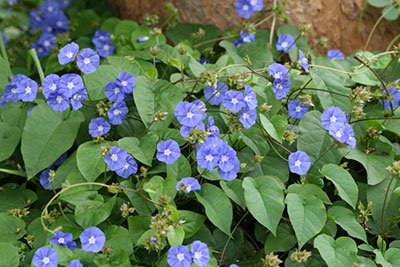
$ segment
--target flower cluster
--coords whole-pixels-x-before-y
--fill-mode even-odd
[[[298,100],[291,100],[288,105],[288,112],[289,116],[294,117],[298,119],[300,119],[306,114],[309,109],[309,108],[307,105],[303,104]]]
[[[110,38],[111,36],[110,32],[99,30],[97,30],[94,35],[92,39],[92,43],[94,44],[96,50],[100,56],[100,57],[105,58],[108,56],[112,55],[115,49],[115,45],[111,42]]]
[[[240,34],[240,38],[237,40],[236,40],[234,44],[237,49],[240,45],[241,45],[245,43],[251,43],[255,41],[255,36],[254,32],[249,33],[245,32],[247,31],[241,30]]]
[[[257,12],[262,10],[263,6],[263,0],[238,0],[235,5],[237,14],[241,17],[247,19],[253,16],[254,12]]]
[[[283,34],[278,37],[278,40],[276,44],[276,49],[279,51],[284,51],[285,53],[289,53],[290,50],[296,46],[295,39],[289,34]]]
[[[131,175],[136,173],[138,168],[138,166],[134,158],[124,150],[117,147],[111,147],[111,149],[104,159],[106,163],[110,170],[115,172],[120,176],[124,178],[128,178]]]
[[[201,186],[198,180],[192,177],[185,177],[187,178],[182,178],[181,180],[177,182],[176,189],[177,191],[181,191],[185,193],[186,194],[188,194],[193,191],[197,191],[201,190]]]
[[[203,267],[207,266],[207,265],[210,260],[210,255],[208,247],[206,243],[197,240],[192,242],[190,246],[190,252],[188,246],[180,245],[171,247],[168,253],[167,260],[168,264],[172,267],[190,267],[192,264],[192,262],[198,266]]]
[[[380,102],[384,107],[387,110],[395,109],[400,103],[400,93],[397,89],[392,87],[388,87],[387,90],[389,92],[389,96],[386,95],[386,93],[385,89],[382,90],[382,94],[386,96],[389,99],[380,100]]]
[[[105,235],[99,228],[95,227],[90,227],[81,232],[79,237],[81,245],[82,250],[89,252],[97,253],[101,251],[105,243],[106,239]],[[54,248],[46,247],[40,247],[35,253],[32,259],[32,264],[37,267],[58,267],[58,256],[57,252]],[[55,245],[65,246],[72,250],[79,248],[75,241],[73,241],[73,237],[71,233],[64,233],[61,231],[56,231],[54,235],[49,239],[49,243]],[[73,260],[65,267],[84,267],[79,260]]]
[[[336,59],[345,60],[345,56],[344,55],[340,50],[336,49],[332,49],[327,52],[327,57],[330,59]]]
[[[271,75],[274,79],[273,85],[272,89],[275,94],[276,99],[281,99],[285,97],[287,97],[286,96],[290,90],[291,83],[290,78],[289,70],[283,65],[278,63],[274,63],[269,66],[269,75]]]
[[[5,86],[3,94],[0,100],[0,106],[3,107],[6,103],[11,101],[14,102],[20,101],[27,102],[31,102],[36,99],[38,90],[38,84],[33,80],[26,76],[22,74],[17,74],[14,78],[11,83]]]
[[[329,131],[329,134],[342,144],[346,143],[354,149],[356,145],[356,140],[354,137],[354,132],[352,126],[349,124],[347,124],[347,119],[345,114],[340,108],[336,107],[330,107],[324,111],[321,116],[322,125],[323,125],[325,129]]]

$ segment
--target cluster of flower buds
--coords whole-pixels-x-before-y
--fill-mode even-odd
[[[261,113],[265,112],[269,112],[271,110],[272,106],[273,105],[268,105],[268,103],[264,103],[259,106],[259,110]]]
[[[154,46],[149,48],[150,52],[154,57],[158,55],[160,51],[160,47],[157,45]]]
[[[350,113],[352,117],[359,118],[360,118],[366,115],[364,111],[364,105],[372,99],[370,88],[358,86],[353,90],[351,98],[352,104],[353,104],[353,108]]]
[[[386,169],[391,173],[389,174],[396,175],[400,176],[400,160],[398,161],[394,161],[390,167],[389,165]]]
[[[263,260],[263,267],[279,267],[282,262],[282,260],[280,260],[276,254],[275,256],[273,252],[269,253],[271,254],[266,255],[264,259]]]
[[[58,218],[62,215],[61,214],[58,210],[54,209],[53,210],[48,213],[47,212],[44,216],[44,220],[45,219],[51,224],[53,224],[56,220]]]
[[[200,75],[200,81],[203,83],[207,84],[208,86],[212,86],[216,87],[217,81],[217,79],[216,74],[209,70],[204,70]]]
[[[378,130],[374,127],[372,126],[368,128],[366,132],[366,138],[369,139],[379,139],[379,138],[382,133],[382,131],[380,130]]]
[[[26,216],[30,214],[30,212],[28,208],[24,208],[20,209],[15,208],[13,209],[7,210],[7,215],[12,215],[10,216],[21,218]]]
[[[104,158],[110,153],[111,149],[111,145],[104,145],[106,146],[102,146],[100,150],[100,154],[102,158]]]
[[[238,73],[232,74],[227,77],[225,82],[228,87],[232,89],[236,89],[238,90],[244,88],[244,81],[248,78],[249,74],[248,72],[240,72]]]
[[[178,10],[171,2],[167,2],[165,5],[165,8],[167,12],[169,15],[167,22],[167,26],[172,28],[176,26],[178,19],[179,21],[179,14]]]
[[[371,210],[373,202],[369,202],[366,208],[365,207],[361,202],[360,202],[358,206],[358,209],[360,213],[357,219],[358,219],[359,223],[363,226],[365,230],[370,230],[370,229],[367,225],[370,216],[371,218],[372,214]]]
[[[290,259],[294,262],[298,263],[302,263],[307,261],[310,256],[311,258],[312,253],[306,250],[301,251],[297,251],[297,250],[291,254]]]
[[[124,203],[120,206],[120,210],[122,214],[122,217],[126,218],[128,216],[135,211],[135,208],[134,207],[130,207],[130,203],[128,202],[129,203]]]
[[[101,101],[99,101],[96,105],[97,111],[98,111],[100,116],[106,117],[109,110],[113,105],[113,103],[108,101],[107,102]]]
[[[230,131],[232,131],[239,130],[243,128],[243,124],[239,121],[240,115],[240,113],[233,113],[226,109],[227,116],[226,117],[227,121],[227,125],[229,126]]]
[[[199,126],[194,127],[196,128],[190,130],[189,132],[189,136],[184,139],[188,141],[190,141],[188,142],[199,144],[199,145],[203,144],[210,134],[210,132],[202,131]]]
[[[28,235],[23,239],[25,239],[27,244],[31,247],[33,247],[34,241],[34,235]]]
[[[156,122],[161,121],[165,121],[168,115],[168,112],[164,112],[163,110],[158,110],[160,111],[157,111],[154,117],[154,121]]]
[[[148,26],[157,25],[159,23],[159,19],[160,19],[158,15],[156,14],[151,15],[147,14],[144,17],[144,23]]]
[[[284,132],[283,137],[283,141],[287,142],[290,145],[294,143],[298,137],[298,133],[297,135],[293,129],[286,129]]]
[[[204,30],[205,29],[199,28],[198,32],[192,33],[191,35],[192,39],[196,40],[200,40],[205,38],[206,31]]]

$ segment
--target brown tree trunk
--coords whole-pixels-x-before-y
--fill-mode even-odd
[[[373,26],[381,14],[381,10],[370,6],[368,6],[364,14],[361,33],[358,33],[358,20],[363,4],[365,0],[290,0],[287,4],[285,10],[289,17],[289,20],[279,19],[277,24],[290,23],[295,25],[306,24],[313,24],[308,33],[311,44],[316,43],[320,37],[328,37],[328,49],[337,48],[341,50],[347,55],[358,49],[363,49],[364,45]],[[235,8],[235,0],[168,0],[178,8],[181,22],[185,22],[205,24],[214,24],[221,29],[229,27],[232,28],[241,19],[236,15]],[[119,16],[124,19],[131,19],[140,21],[145,14],[163,13],[166,0],[110,0]],[[384,50],[389,43],[400,31],[400,25],[399,20],[393,22],[383,19],[373,36],[369,48],[371,50],[377,49]],[[272,7],[273,0],[264,0],[264,7]],[[270,28],[271,20],[262,25],[266,28]]]

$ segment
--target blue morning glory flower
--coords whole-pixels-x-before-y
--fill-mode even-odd
[[[105,58],[113,54],[115,49],[115,45],[110,41],[109,41],[100,45],[96,45],[96,50],[100,56],[100,57]]]
[[[245,103],[250,110],[255,109],[256,109],[257,105],[258,105],[258,101],[255,93],[250,85],[246,85],[245,88],[244,94],[244,98],[243,99]]]
[[[209,250],[207,244],[200,241],[196,240],[190,245],[191,249],[192,259],[193,257],[193,262],[197,265],[201,267],[205,267],[208,263],[210,260]]]
[[[256,122],[257,116],[257,110],[255,109],[250,109],[247,107],[246,107],[241,110],[239,120],[246,129],[248,129],[253,126]]]
[[[208,130],[210,133],[209,137],[219,137],[220,132],[219,128],[215,125],[215,122],[213,116],[209,116],[207,125],[208,129]]]
[[[80,75],[76,74],[65,74],[60,77],[59,84],[59,88],[65,90],[66,93],[65,93],[68,98],[71,97],[80,90],[85,88],[84,85],[83,81]]]
[[[228,87],[223,83],[224,82],[218,81],[216,85],[217,86],[206,86],[204,90],[204,95],[206,100],[212,105],[220,105],[222,102],[224,98],[225,93],[228,91]]]
[[[64,89],[60,89],[53,92],[50,92],[47,99],[47,104],[51,107],[52,107],[54,111],[60,112],[64,111],[70,107],[70,103],[69,101],[68,92]]]
[[[345,127],[345,132],[346,130],[349,136],[348,140],[346,142],[353,150],[356,147],[357,141],[354,137],[354,131],[351,125],[347,124]]]
[[[327,57],[330,59],[336,59],[345,60],[345,56],[344,55],[340,50],[336,49],[332,49],[327,52]]]
[[[71,262],[66,265],[66,267],[83,267],[82,262],[81,264],[80,260],[72,260]]]
[[[81,71],[85,74],[89,74],[95,72],[98,66],[99,66],[100,58],[96,51],[93,50],[89,48],[86,48],[81,51],[78,56],[77,61],[77,65]]]
[[[96,134],[98,136],[100,136],[107,134],[110,131],[111,127],[111,125],[102,117],[96,117],[98,118],[93,118],[89,124],[89,134],[94,138],[96,138]]]
[[[167,261],[170,266],[173,267],[190,267],[192,263],[192,260],[191,255],[188,248],[187,247],[182,245],[177,245],[179,246],[173,246],[169,249],[167,257]]]
[[[116,82],[123,92],[127,94],[131,94],[136,84],[136,80],[135,76],[131,74],[126,72],[122,72],[121,74],[120,72],[118,79],[117,77]]]
[[[127,155],[128,155],[126,150],[122,149],[113,146],[110,151],[104,159],[104,160],[109,168],[113,171],[117,171],[125,167],[126,161]]]
[[[236,178],[238,173],[240,170],[240,162],[237,157],[235,157],[232,162],[234,164],[234,168],[232,170],[228,171],[224,171],[220,168],[218,168],[218,172],[225,181],[230,181]]]
[[[24,102],[31,102],[36,99],[36,97],[38,89],[38,84],[33,80],[27,77],[18,82],[17,89],[18,97]]]
[[[341,143],[345,143],[349,138],[348,128],[346,128],[344,124],[340,123],[331,123],[329,127],[329,134]]]
[[[44,247],[42,247],[37,250],[36,251],[32,259],[32,264],[37,267],[57,267],[58,265],[58,256],[56,250],[52,248]]]
[[[52,190],[52,182],[54,179],[55,175],[55,171],[50,169],[47,169],[43,171],[40,176],[40,184],[42,185],[44,189]]]
[[[234,264],[230,264],[230,266],[228,267],[240,267],[238,265]]]
[[[196,126],[202,121],[203,117],[203,112],[199,109],[197,105],[187,102],[181,101],[176,105],[174,114],[177,119],[182,125],[190,127],[194,127]]]
[[[136,41],[139,43],[142,43],[149,40],[149,37],[147,36],[141,36],[143,37],[138,37]]]
[[[388,87],[387,90],[389,92],[390,100],[384,99],[383,101],[381,100],[378,101],[382,104],[383,104],[385,110],[391,110],[391,106],[392,106],[394,110],[399,104],[400,102],[400,93],[397,89],[392,87]],[[382,93],[385,97],[386,96],[386,92],[383,88]],[[392,105],[389,104],[392,103]]]
[[[345,124],[346,120],[346,116],[345,114],[340,108],[332,106],[333,107],[330,107],[325,110],[324,111],[321,116],[321,122],[325,129],[329,130],[330,124],[334,123],[338,123]]]
[[[228,90],[224,97],[223,102],[222,101],[223,106],[231,111],[231,112],[236,113],[242,108],[246,106],[244,99],[243,93],[239,91]]]
[[[71,103],[73,110],[77,110],[81,108],[83,106],[82,103],[86,98],[88,94],[86,90],[87,89],[81,89],[75,93],[71,98]]]
[[[178,144],[176,141],[169,139],[171,140],[162,141],[157,144],[157,152],[156,156],[158,160],[164,162],[168,165],[172,164],[181,156],[181,152]]]
[[[74,241],[72,241],[68,243],[67,246],[69,249],[73,251],[74,250],[78,249],[77,243]]]
[[[276,79],[273,84],[273,85],[272,89],[275,95],[276,99],[279,99],[277,100],[284,98],[289,93],[290,89],[291,82],[290,80],[289,73],[286,78],[283,80]]]
[[[106,97],[112,102],[119,102],[124,100],[125,96],[124,92],[123,92],[118,84],[113,81],[109,81],[111,82],[108,82],[104,89]]]
[[[299,150],[299,151],[290,154],[288,158],[289,168],[292,173],[295,173],[299,175],[303,175],[306,174],[309,169],[311,165],[311,161],[308,155],[304,152]]]
[[[63,11],[57,11],[45,17],[45,24],[46,24],[52,27],[53,31],[53,33],[56,33],[57,34],[66,32],[69,28],[68,23],[69,23],[69,19],[68,18]]]
[[[275,80],[279,80],[286,79],[291,76],[288,74],[289,70],[283,65],[278,63],[272,63],[269,67],[269,75],[271,75]]]
[[[59,10],[59,6],[58,2],[57,2],[53,0],[47,0],[39,7],[39,11],[42,11],[45,15],[50,13],[55,12]]]
[[[59,156],[57,160],[50,165],[49,168],[52,166],[58,166],[62,164],[67,158],[68,157],[68,153],[66,152],[65,152],[60,156]]]
[[[203,118],[201,119],[205,119],[207,116],[207,111],[205,103],[201,100],[196,100],[192,102],[193,104],[197,105],[197,106],[203,113]]]
[[[223,171],[226,172],[230,171],[234,168],[236,163],[234,159],[237,158],[236,153],[236,152],[233,148],[229,146],[227,142],[224,142],[220,149],[220,159],[218,163],[219,168]]]
[[[70,3],[71,0],[60,0],[59,3],[60,7],[64,9],[67,9],[69,7]]]
[[[82,249],[83,251],[87,251],[97,253],[101,251],[105,243],[106,239],[105,235],[99,228],[95,227],[90,227],[86,229],[80,234],[80,240],[82,245]]]
[[[56,231],[54,235],[51,238],[50,236],[49,242],[50,244],[66,246],[69,243],[73,241],[73,237],[71,233],[65,233],[61,231]]]
[[[39,37],[38,43],[44,47],[46,51],[47,49],[49,52],[51,48],[55,46],[55,36],[51,34],[47,33],[43,33],[40,38]]]
[[[36,50],[38,58],[39,57],[43,57],[47,56],[50,52],[50,49],[48,49],[42,45],[42,44],[38,42],[34,42],[33,44],[32,42],[31,48],[34,48]]]
[[[43,22],[41,15],[40,16],[39,11],[32,11],[31,10],[29,19],[31,28],[33,30],[41,27]]]
[[[55,91],[59,88],[59,84],[60,78],[58,75],[54,74],[50,74],[46,76],[42,83],[42,92],[46,99],[47,99],[50,93]]]
[[[138,168],[137,162],[135,160],[129,153],[126,158],[126,162],[123,168],[119,170],[116,171],[117,175],[118,175],[123,178],[129,178],[131,175],[136,173]]]
[[[96,46],[100,46],[100,45],[105,43],[109,41],[111,36],[111,33],[106,31],[98,30],[97,30],[94,35],[92,39],[92,43]]]
[[[222,141],[219,141],[220,139],[213,137],[215,138],[207,138],[205,142],[197,149],[197,152],[196,157],[198,166],[207,170],[211,171],[216,167],[218,163],[221,158],[221,151]],[[214,142],[218,142],[219,143],[217,144]],[[218,139],[218,141],[217,140],[214,139]]]
[[[234,44],[237,49],[241,44],[246,43],[251,43],[255,41],[255,35],[254,33],[246,34],[248,33],[242,30],[241,30],[240,34],[240,38],[237,40],[236,40]]]
[[[250,18],[253,14],[254,13],[253,9],[253,5],[252,5],[250,0],[238,0],[235,5],[237,14],[241,17],[246,19]]]
[[[291,100],[288,105],[288,112],[289,116],[294,117],[300,119],[306,114],[309,109],[309,108],[307,105],[303,104],[298,100]]]
[[[201,64],[210,64],[211,62],[211,61],[203,57],[201,58],[197,61]]]
[[[279,51],[283,51],[286,53],[287,53],[291,50],[290,49],[296,46],[295,41],[295,39],[289,34],[283,34],[278,37],[278,40],[276,45],[276,49]]]
[[[109,110],[107,114],[108,114],[109,122],[114,125],[117,125],[122,124],[127,115],[129,110],[125,103],[126,102],[120,101],[122,102],[115,102],[113,105]]]
[[[187,178],[182,178],[181,180],[177,182],[176,189],[178,191],[183,191],[187,194],[188,194],[192,191],[198,191],[202,189],[198,180],[192,177],[185,177]]]
[[[299,60],[301,65],[308,74],[309,70],[309,62],[307,58],[303,56],[305,55],[304,54],[300,49],[299,52]]]
[[[186,138],[190,136],[190,131],[197,128],[202,131],[205,132],[205,124],[202,122],[199,123],[199,124],[193,127],[185,126],[181,126],[180,131],[181,136],[184,138]]]
[[[79,50],[79,45],[74,42],[71,42],[60,49],[58,54],[58,58],[59,64],[64,65],[68,64],[69,62],[73,62]]]
[[[4,32],[0,32],[3,40],[4,45],[6,46],[8,41],[7,37]]]
[[[3,96],[8,100],[6,101],[11,101],[15,102],[19,100],[20,100],[17,89],[17,85],[16,83],[12,83],[10,84],[5,86],[4,89]]]
[[[263,7],[263,0],[250,0],[250,4],[252,5],[253,11],[261,11]]]

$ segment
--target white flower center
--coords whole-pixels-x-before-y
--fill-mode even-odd
[[[73,53],[70,51],[69,50],[66,54],[66,57],[71,58],[73,57]]]
[[[125,165],[124,164],[124,169],[128,169],[129,165],[129,163],[127,161]]]
[[[128,85],[127,81],[123,81],[120,83],[124,86],[127,86]]]
[[[172,152],[168,149],[165,149],[164,151],[164,155],[169,156],[171,153]]]
[[[120,92],[120,88],[119,87],[115,87],[114,90],[114,94],[118,94]]]
[[[234,104],[234,105],[238,103],[238,102],[237,98],[232,98],[231,103]]]
[[[257,1],[258,0],[251,0],[251,5],[254,6],[256,5]]]
[[[60,27],[64,24],[60,21],[58,21],[57,24],[58,27]]]
[[[343,136],[344,132],[342,130],[338,130],[340,131],[337,131],[335,135],[337,136],[335,137],[341,138]]]
[[[64,238],[59,238],[58,241],[58,243],[63,244],[64,244],[65,241]]]
[[[43,52],[43,48],[39,47],[38,50],[39,53],[42,53]]]
[[[246,43],[247,43],[251,42],[250,38],[247,36],[243,38],[243,42]]]
[[[183,253],[179,253],[178,255],[177,253],[177,258],[179,261],[183,261],[185,258],[184,254]]]
[[[80,100],[82,96],[77,93],[73,96],[74,101],[75,100]]]
[[[243,115],[243,119],[246,119],[244,120],[249,119],[249,117],[248,113],[244,113]]]
[[[221,157],[221,161],[224,162],[228,161],[229,159],[229,157],[228,157],[224,155],[224,156]]]
[[[297,106],[296,108],[296,112],[301,112],[302,111],[302,107],[301,106]]]
[[[250,8],[249,7],[248,5],[244,5],[243,8],[244,11],[246,11]]]
[[[210,154],[209,153],[206,157],[207,162],[208,161],[211,161],[215,158]]]
[[[115,109],[113,112],[114,115],[118,115],[122,113],[119,109]]]
[[[97,132],[103,132],[104,128],[104,127],[100,125],[100,127],[99,125],[97,130],[99,131]]]
[[[44,264],[48,264],[50,261],[51,260],[47,257],[44,257],[42,260],[42,261]]]
[[[189,112],[188,112],[186,117],[188,118],[192,118],[193,117],[193,113]]]
[[[94,244],[96,241],[95,237],[93,236],[91,236],[88,240],[90,244]]]
[[[113,160],[111,161],[115,161],[114,162],[118,160],[118,155],[116,154],[112,154],[111,159]],[[92,235],[92,237],[93,237],[93,236]]]
[[[331,123],[332,122],[336,122],[337,120],[337,118],[336,117],[332,115],[330,118]]]
[[[110,46],[109,48],[109,45],[105,44],[103,48],[105,50],[109,50]]]
[[[307,58],[304,58],[301,60],[302,64],[306,65],[308,62]]]
[[[189,186],[186,186],[186,191],[188,194],[191,190],[191,185],[187,185]]]
[[[73,82],[68,82],[67,87],[70,89],[74,88],[74,86]]]
[[[295,160],[295,165],[296,167],[300,167],[301,165],[301,161],[297,160],[296,162]]]
[[[13,94],[16,94],[17,92],[16,88],[12,88],[11,91]]]
[[[250,102],[252,99],[252,97],[250,96],[245,96],[244,99],[245,102]]]
[[[52,85],[48,88],[53,91],[56,90],[57,86],[57,85],[53,83],[54,84],[50,84]]]
[[[59,104],[63,101],[63,97],[61,96],[57,96],[56,100]]]
[[[194,258],[199,260],[199,258],[200,260],[202,256],[201,252],[195,252]]]
[[[84,61],[83,59],[84,64],[89,64],[91,62],[89,58],[84,58]]]
[[[26,94],[31,94],[32,91],[30,87],[28,85],[25,89]]]
[[[52,29],[49,25],[49,27],[47,27],[47,31],[50,32],[52,31]]]
[[[46,40],[44,43],[44,46],[48,47],[49,45],[50,47],[50,42]]]
[[[53,7],[51,6],[49,6],[48,9],[49,12],[52,12],[53,11]]]
[[[280,79],[282,74],[281,72],[277,72],[276,74],[275,72],[274,78],[276,79]]]
[[[288,42],[285,41],[280,45],[284,48],[286,48],[288,46]]]

